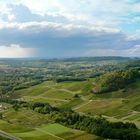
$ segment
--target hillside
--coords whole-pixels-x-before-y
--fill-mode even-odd
[[[131,68],[135,69],[139,71],[138,65],[132,66],[132,59],[130,63],[127,62],[131,60],[123,60],[120,64],[120,58],[118,63],[117,60],[115,65],[105,60],[101,66],[99,63],[94,64],[95,69],[99,69],[100,75],[93,77],[85,77],[90,74],[88,72],[89,70],[91,74],[95,74],[95,70],[93,70],[93,62],[89,62],[86,68],[84,67],[78,68],[74,66],[76,65],[74,62],[63,62],[63,64],[68,65],[67,63],[69,63],[69,68],[65,67],[56,74],[56,69],[52,71],[52,75],[56,75],[55,79],[43,80],[37,77],[34,79],[40,82],[32,85],[29,84],[34,76],[39,73],[42,78],[46,78],[45,72],[52,68],[55,63],[58,67],[61,62],[53,60],[54,62],[42,70],[42,68],[34,68],[33,72],[30,67],[30,69],[25,71],[25,67],[18,65],[18,76],[16,73],[15,82],[10,84],[13,85],[16,83],[22,83],[21,79],[29,82],[28,86],[20,88],[15,88],[12,92],[8,92],[8,94],[2,94],[1,98],[0,109],[0,129],[8,134],[24,140],[46,140],[60,140],[58,139],[68,140],[72,139],[77,140],[81,140],[85,139],[92,140],[99,140],[104,139],[101,137],[111,138],[115,138],[118,136],[122,137],[122,133],[130,133],[130,137],[135,135],[135,139],[139,139],[140,119],[140,81],[138,75],[133,75],[131,72]],[[117,76],[117,72],[120,71],[124,74],[126,72],[128,76],[130,71],[130,77],[126,76],[124,83],[126,82],[123,86],[119,87],[119,82],[116,89],[95,93],[93,89],[98,87],[101,83],[100,79],[106,78],[105,82],[109,76],[108,72],[110,69],[110,73],[115,73]],[[84,76],[85,80],[74,80],[76,79],[57,81],[56,78],[62,78],[66,76],[64,72],[67,68],[67,76],[72,72],[69,70],[76,71],[80,75]],[[94,121],[94,125],[90,127],[88,131],[85,129],[86,124],[84,121],[91,119],[90,123]],[[83,121],[82,126],[78,120],[69,119],[69,121],[65,118],[66,116],[71,118],[70,115],[77,117]],[[100,132],[97,124],[95,122],[98,120],[101,124],[101,128],[104,134]],[[1,72],[6,74],[9,73],[9,69],[16,69],[10,66],[6,72]],[[75,63],[83,66],[84,61],[81,65],[81,60]],[[108,131],[112,131],[112,135],[107,135]],[[96,131],[90,130],[93,126]],[[128,63],[130,68],[129,70],[124,68],[128,67]],[[31,73],[32,77],[27,78]],[[135,128],[134,123],[138,128],[138,130]],[[102,70],[104,66],[107,70]],[[108,127],[106,132],[103,130]],[[117,129],[118,134],[114,133]],[[20,79],[18,78],[19,76],[22,78]],[[108,126],[104,126],[105,123]],[[120,128],[122,125],[124,128]],[[122,130],[126,127],[126,130]],[[127,82],[129,80],[132,82]],[[85,75],[82,74],[85,72]],[[129,122],[130,124],[125,123]],[[10,81],[6,81],[7,83]]]
[[[56,106],[62,108],[71,108],[76,111],[82,114],[86,114],[91,116],[100,115],[101,115],[106,118],[110,121],[116,122],[119,121],[127,122],[131,122],[135,123],[140,129],[140,122],[139,117],[140,119],[139,105],[140,97],[139,93],[140,89],[140,82],[139,80],[132,84],[126,88],[125,89],[125,93],[123,89],[122,89],[118,91],[102,94],[94,94],[90,91],[92,83],[92,81],[82,82],[75,82],[53,83],[52,81],[50,87],[49,85],[50,83],[46,82],[42,83],[42,84],[25,89],[17,91],[14,96],[18,97],[18,99],[27,101],[38,102],[49,102],[52,106]],[[44,116],[34,112],[27,110],[28,111],[24,110],[15,111],[8,106],[8,110],[3,111],[4,119],[4,120],[9,122],[17,127],[22,124],[25,128],[19,129],[22,130],[27,129],[24,133],[28,131],[34,127],[39,127],[43,124],[45,123],[49,123],[47,119]],[[12,132],[15,136],[20,136],[19,131],[18,134],[16,129],[14,133]],[[73,96],[76,94],[80,95],[77,97]],[[63,91],[64,92],[59,92],[59,91]],[[85,94],[85,92],[87,93],[89,94]],[[27,128],[28,125],[28,129]]]
[[[17,91],[14,95],[16,97],[21,100],[27,101],[40,102],[47,102],[54,106],[65,108],[71,108],[79,112],[87,113],[91,115],[103,115],[109,119],[109,118],[113,120],[118,119],[125,121],[129,121],[136,122],[136,124],[140,127],[139,119],[140,115],[139,109],[140,103],[140,81],[138,80],[134,83],[123,89],[116,91],[110,92],[103,94],[94,94],[91,92],[92,84],[92,79],[91,81],[83,82],[73,82],[53,83],[52,81],[50,86],[49,84],[51,83],[45,82],[39,85],[29,88]],[[73,96],[78,94],[78,97]]]

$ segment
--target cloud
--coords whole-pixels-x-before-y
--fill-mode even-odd
[[[139,16],[139,2],[131,0],[119,0],[115,1],[111,0],[72,0],[68,1],[64,0],[44,0],[37,1],[31,0],[20,0],[13,2],[11,0],[7,0],[10,2],[6,2],[5,7],[0,14],[0,45],[9,46],[12,44],[20,44],[24,50],[29,48],[33,48],[38,49],[37,54],[33,53],[31,54],[35,56],[56,57],[67,57],[89,55],[134,55],[134,54],[138,55],[140,40],[139,35],[133,34],[138,28]],[[5,2],[3,0],[0,3],[0,4]]]
[[[19,58],[30,57],[34,54],[35,50],[31,48],[23,48],[18,44],[12,44],[9,46],[0,46],[0,57],[3,58]]]
[[[14,42],[21,45],[26,47],[30,46],[32,48],[37,48],[38,50],[38,56],[51,57],[57,57],[76,56],[80,56],[84,55],[86,51],[94,49],[114,49],[118,50],[127,49],[133,46],[133,44],[130,39],[128,42],[126,35],[124,34],[120,31],[116,29],[107,28],[101,27],[100,28],[84,26],[82,25],[64,24],[48,22],[28,22],[26,23],[1,23],[0,34],[0,42],[4,44],[10,44]],[[135,46],[137,43],[134,42]]]
[[[86,24],[87,22],[91,24],[96,24],[104,26],[117,26],[123,22],[124,22],[124,18],[121,17],[123,17],[127,18],[127,16],[131,13],[139,12],[139,7],[140,3],[137,2],[133,0],[116,0],[118,1],[112,0],[72,0],[68,1],[64,0],[45,0],[45,4],[44,1],[44,0],[37,1],[31,0],[21,0],[21,3],[28,7],[33,12],[45,14],[49,12],[54,13],[58,13],[60,14],[65,13],[66,17],[69,13],[69,15],[74,15],[78,18],[75,18],[77,22],[79,16],[80,17],[84,17],[84,21],[82,21]]]
[[[118,49],[112,49],[114,48],[108,49],[110,48],[103,49],[105,48],[101,49],[98,49],[94,48],[96,49],[87,50],[84,55],[85,56],[120,56],[129,57],[127,56],[132,57],[139,57],[140,55],[140,45],[136,45],[132,47],[127,49],[120,49],[122,50]]]
[[[113,40],[118,38],[120,36],[121,38],[123,34],[118,30],[113,28],[106,28],[102,27],[98,28],[94,27],[95,26],[91,27],[80,25],[66,24],[47,22],[36,22],[18,23],[9,23],[5,22],[0,24],[0,32],[1,38],[0,40],[2,41],[18,39],[35,39],[34,41],[36,42],[36,39],[41,39],[39,40],[43,42],[52,41],[59,41],[59,38],[62,45],[63,43],[63,40],[71,41],[73,42],[80,41],[80,40],[77,39],[81,39],[81,44],[82,42],[82,41],[86,41],[87,43],[91,43],[99,39],[103,38],[102,41],[109,40],[113,39]],[[74,39],[73,41],[70,39]],[[67,45],[68,44],[63,44],[65,45]],[[62,43],[61,41],[62,39]]]
[[[5,5],[9,10],[4,16],[5,20],[8,19],[6,15],[7,13],[7,16],[10,14],[14,15],[17,18],[12,18],[14,22],[21,22],[42,21],[46,21],[64,23],[64,22],[76,24],[86,24],[110,27],[117,27],[119,28],[121,24],[126,23],[127,23],[130,18],[129,16],[132,15],[131,19],[135,18],[135,13],[136,13],[140,12],[140,2],[132,0],[119,0],[115,1],[111,0],[75,0],[70,0],[69,2],[65,0],[42,0],[38,1],[30,0],[20,0],[16,1],[9,1],[10,4],[6,4],[9,2],[1,2],[2,4],[0,5]],[[0,11],[3,13],[4,10]]]
[[[135,45],[135,46],[129,49],[128,50],[128,54],[131,56],[138,56],[139,58],[140,54],[140,45]]]
[[[68,3],[67,1],[61,0],[46,0],[44,4],[44,0],[39,1],[29,0],[22,0],[18,2],[20,3],[14,4],[7,4],[5,9],[6,9],[2,16],[4,21],[11,21],[11,19],[15,22],[22,22],[41,21],[45,21],[61,23],[83,24],[83,25],[87,24],[92,25],[104,26],[109,27],[113,27],[117,25],[120,21],[118,21],[119,16],[121,15],[121,16],[127,13],[130,8],[130,4],[128,7],[128,4],[120,1],[104,0],[104,2],[101,0],[96,1],[86,0],[88,1],[82,0],[72,0]],[[118,8],[114,8],[115,5]],[[100,8],[98,10],[97,6],[98,7]]]
[[[18,22],[34,22],[45,21],[50,22],[63,23],[67,23],[73,21],[75,16],[62,14],[56,13],[50,13],[52,12],[44,13],[42,16],[41,14],[32,12],[29,8],[22,4],[15,5],[11,4],[7,4],[4,12],[1,13],[2,18],[3,20],[9,22],[7,21]],[[78,19],[80,19],[79,17]]]

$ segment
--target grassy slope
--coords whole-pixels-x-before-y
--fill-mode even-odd
[[[76,137],[80,137],[83,136],[83,137],[87,136],[89,137],[88,140],[96,140],[98,138],[99,140],[99,137],[92,135],[90,135],[84,132],[75,130],[70,128],[65,127],[59,124],[46,124],[48,125],[43,125],[37,128],[33,131],[28,132],[24,133],[17,133],[13,134],[15,135],[22,138],[26,140],[32,139],[37,140],[58,140],[69,139],[73,138],[76,139]]]
[[[45,82],[36,86],[35,86],[25,89],[17,91],[15,96],[17,96],[26,100],[38,101],[43,102],[48,102],[52,105],[63,107],[72,108],[80,112],[95,114],[97,115],[102,114],[106,116],[113,117],[118,119],[135,121],[139,126],[139,119],[140,115],[139,111],[140,99],[140,81],[138,81],[125,89],[125,92],[124,90],[120,90],[115,92],[107,93],[99,95],[94,95],[89,92],[91,91],[93,84],[92,86],[92,81],[87,81],[83,82],[65,82],[59,83],[49,82]],[[81,98],[73,98],[74,94],[79,94]],[[92,101],[91,99],[92,96]]]
[[[94,95],[92,101],[84,106],[81,106],[81,108],[79,108],[75,111],[81,112],[94,114],[98,115],[101,114],[108,118],[109,119],[115,121],[121,120],[122,121],[130,121],[135,122],[138,127],[140,127],[140,113],[139,109],[140,101],[140,80],[126,88],[124,92],[124,90],[120,90],[115,92],[98,95]]]
[[[87,95],[87,93],[90,93],[90,90],[92,86],[92,83],[90,82],[86,82],[86,81],[84,82],[64,82],[60,83],[50,82],[45,82],[41,84],[24,89],[16,91],[13,97],[21,98],[22,100],[38,102],[47,102],[51,104],[52,105],[58,106],[62,106],[66,104],[66,106],[72,106],[67,104],[69,103],[70,102],[75,105],[71,105],[73,106],[80,103],[80,100],[76,100],[78,101],[77,104],[74,98],[73,98],[75,94],[78,94],[82,96]]]
[[[140,102],[140,80],[135,83],[131,85],[128,86],[125,90],[121,90],[114,92],[97,95],[90,93],[91,90],[93,85],[92,86],[92,81],[80,82],[67,82],[57,83],[57,84],[53,82],[45,82],[36,86],[31,87],[23,90],[16,91],[15,96],[27,100],[37,101],[44,102],[48,102],[52,105],[58,106],[61,107],[72,107],[76,111],[90,114],[90,115],[94,114],[97,115],[101,114],[108,119],[112,121],[130,121],[134,122],[140,129],[140,114],[139,110]],[[73,98],[74,94],[78,94],[81,96],[78,98]],[[23,122],[23,125],[26,122],[30,122],[26,117]],[[41,126],[42,122],[37,123],[38,121],[37,119],[34,120],[37,120],[34,124],[39,124]],[[71,139],[75,139],[75,138],[80,140],[80,136],[77,137],[74,135],[75,136]],[[18,119],[14,121],[11,119],[14,123],[18,122]],[[46,124],[47,120],[43,119],[41,120],[45,121]],[[29,112],[29,116],[33,116]],[[35,114],[34,118],[37,118]],[[19,117],[20,121],[22,117]],[[9,116],[11,116],[10,114],[9,112]],[[38,130],[34,130],[35,132]],[[13,118],[15,117],[14,115]],[[37,132],[40,133],[42,132]]]
[[[1,120],[0,123],[0,129],[5,131],[17,137],[19,137],[23,139],[24,140],[56,140],[69,139],[73,138],[73,139],[77,140],[77,137],[88,137],[88,140],[96,140],[98,138],[99,140],[99,137],[92,135],[90,135],[84,132],[68,128],[63,126],[59,124],[44,124],[40,126],[32,128],[33,129],[25,127],[27,126],[22,126],[15,124],[11,124],[5,121]]]
[[[93,140],[98,138],[97,136],[91,135],[84,132],[65,127],[59,124],[50,124],[52,123],[48,121],[46,116],[38,113],[31,110],[25,109],[21,109],[17,111],[15,111],[12,107],[7,104],[5,105],[9,108],[2,110],[4,118],[1,120],[0,121],[0,130],[6,131],[7,132],[17,137],[19,137],[23,139],[24,140],[54,140],[71,139],[78,140],[76,139],[87,137],[88,139],[89,140]]]

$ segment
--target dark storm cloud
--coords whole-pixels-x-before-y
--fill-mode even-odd
[[[8,45],[14,43],[19,44],[25,47],[37,48],[39,50],[39,54],[37,55],[50,55],[48,56],[55,55],[53,56],[67,55],[70,53],[73,55],[84,55],[85,51],[92,49],[127,49],[138,43],[138,39],[137,41],[127,41],[125,35],[118,31],[108,31],[107,29],[103,29],[97,30],[89,27],[69,25],[44,22],[31,22],[29,23],[25,23],[19,24],[19,23],[3,25],[3,26],[0,30],[0,43],[3,44]]]

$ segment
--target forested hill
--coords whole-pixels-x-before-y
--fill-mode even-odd
[[[101,93],[113,91],[121,89],[136,81],[136,80],[140,78],[140,68],[131,69],[118,71],[109,72],[100,76],[100,77],[96,79],[96,84],[94,85],[96,85],[94,89],[92,90],[96,93]]]

